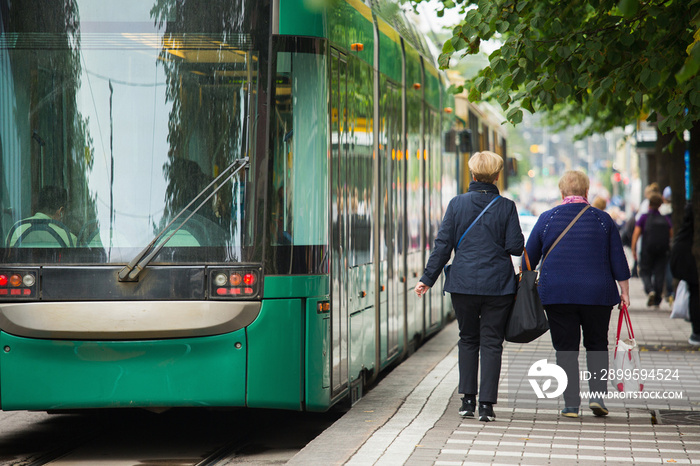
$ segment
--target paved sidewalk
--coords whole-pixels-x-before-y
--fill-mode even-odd
[[[534,362],[545,358],[553,364],[555,358],[548,333],[536,341],[525,345],[505,343],[496,422],[483,423],[473,419],[462,419],[457,413],[461,397],[455,390],[458,376],[456,344],[458,331],[454,322],[388,375],[344,416],[295,456],[288,464],[408,465],[559,464],[700,464],[700,351],[687,344],[691,324],[682,320],[669,319],[670,309],[667,302],[655,309],[646,307],[646,299],[639,279],[632,279],[630,312],[638,343],[641,347],[642,368],[663,376],[661,380],[646,380],[642,399],[607,399],[610,416],[598,419],[588,410],[586,401],[582,400],[582,416],[577,419],[563,418],[558,412],[564,407],[561,398],[537,399],[526,373]],[[618,312],[615,308],[611,321],[609,338],[612,358]],[[581,369],[586,368],[583,351],[580,360]],[[610,387],[610,394],[618,394]]]

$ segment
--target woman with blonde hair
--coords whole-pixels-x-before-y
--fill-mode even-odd
[[[492,151],[482,151],[472,155],[468,164],[473,178],[467,193],[456,196],[450,201],[424,272],[414,291],[421,297],[435,282],[454,251],[454,258],[444,286],[445,291],[450,292],[459,326],[458,358],[459,362],[459,393],[464,395],[459,413],[462,417],[474,417],[477,406],[475,397],[479,396],[478,412],[480,420],[486,422],[496,420],[492,405],[496,403],[501,368],[502,348],[507,319],[514,300],[517,284],[511,256],[522,254],[524,241],[514,201],[501,197],[495,184],[503,167],[503,159]],[[481,360],[481,381],[476,384],[480,358]]]
[[[578,417],[580,404],[578,355],[582,331],[588,370],[591,374],[589,388],[594,397],[590,399],[589,407],[597,417],[609,414],[603,400],[607,390],[607,381],[601,378],[608,366],[608,328],[613,305],[629,305],[629,284],[630,272],[616,225],[608,213],[588,206],[589,178],[581,171],[566,171],[560,180],[559,187],[562,198],[562,204],[541,214],[528,239],[526,250],[533,268],[543,261],[539,275],[539,293],[549,321],[551,338],[556,353],[557,363],[567,373],[568,383],[563,395],[565,406],[561,413],[564,417]],[[569,231],[559,238],[570,225]]]

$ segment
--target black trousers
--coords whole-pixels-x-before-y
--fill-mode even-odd
[[[700,336],[700,287],[698,283],[688,283],[689,303],[689,317],[691,322],[692,328],[692,333]]]
[[[479,402],[496,403],[501,367],[503,345],[506,323],[516,295],[494,296],[470,295],[452,293],[451,298],[459,326],[458,358],[459,372],[459,393],[467,395],[474,395],[479,394]],[[477,375],[479,368],[479,358],[481,358],[481,373],[479,386],[477,386]]]
[[[545,306],[550,328],[551,337],[556,354],[557,364],[564,369],[568,379],[568,383],[563,395],[566,407],[578,407],[580,403],[580,379],[578,359],[582,331],[583,335],[583,343],[586,350],[587,368],[590,373],[589,386],[589,391],[607,393],[607,380],[603,380],[601,376],[609,368],[608,355],[608,332],[612,306],[600,306],[565,304]]]
[[[639,261],[639,274],[643,282],[645,293],[655,292],[656,296],[656,304],[661,302],[668,260],[666,252],[654,254],[643,251]]]

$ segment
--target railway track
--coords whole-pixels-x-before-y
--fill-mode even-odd
[[[327,413],[302,413],[273,410],[212,410],[192,408],[188,409],[175,409],[159,414],[138,410],[110,410],[55,414],[24,412],[0,412],[0,465],[24,466],[45,465],[64,466],[78,464],[140,465],[149,464],[180,466],[208,466],[230,464],[267,464],[285,462],[343,414],[341,410],[333,410]]]

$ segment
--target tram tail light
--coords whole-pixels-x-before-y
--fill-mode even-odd
[[[0,300],[9,299],[7,300],[22,299],[38,299],[37,279],[38,275],[38,271],[26,271],[0,270]]]
[[[260,295],[260,288],[259,284],[261,273],[260,269],[238,269],[234,270],[215,270],[210,274],[211,280],[210,297],[218,299],[257,299]]]

